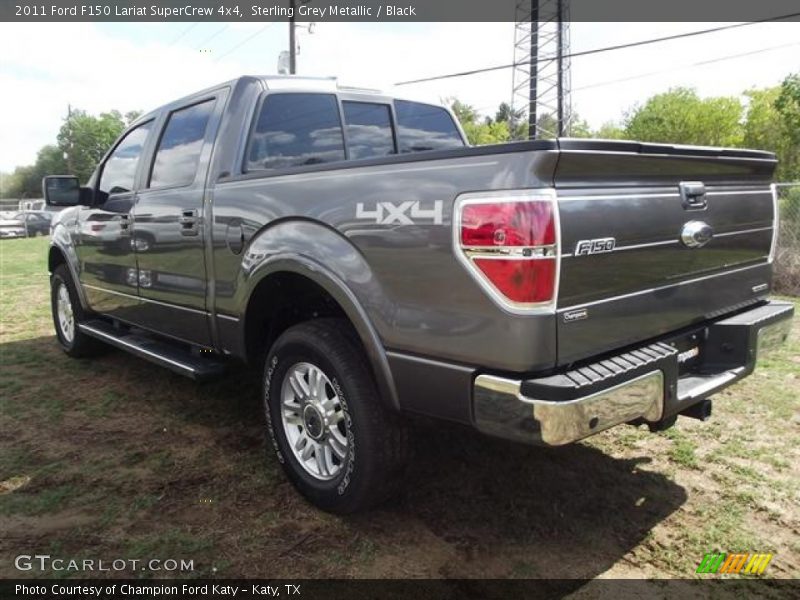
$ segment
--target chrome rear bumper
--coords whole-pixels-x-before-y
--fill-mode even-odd
[[[635,421],[655,423],[683,411],[712,394],[750,374],[754,369],[757,358],[785,341],[791,328],[793,304],[772,302],[702,326],[697,330],[704,341],[703,362],[689,372],[679,376],[679,351],[669,338],[573,370],[537,379],[517,379],[489,374],[477,375],[473,388],[473,408],[476,427],[486,434],[539,445],[556,446],[574,442],[619,424]]]
[[[490,435],[509,437],[530,443],[556,446],[576,441],[616,425],[640,418],[655,422],[661,418],[663,410],[663,374],[659,369],[601,392],[571,401],[550,401],[524,397],[519,390],[522,382],[489,375],[480,375],[475,379],[475,393],[476,422],[480,430]]]

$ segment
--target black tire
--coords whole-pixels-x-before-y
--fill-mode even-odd
[[[87,314],[81,306],[73,280],[66,264],[61,264],[55,268],[51,277],[51,310],[58,343],[68,356],[79,358],[93,356],[108,348],[98,340],[87,335],[80,331],[78,324],[87,320]],[[59,321],[58,308],[58,301],[59,291],[63,285],[66,289],[71,304],[73,319],[73,332],[70,340]]]
[[[363,351],[349,323],[340,319],[319,319],[291,327],[279,337],[272,347],[265,362],[263,381],[263,397],[267,431],[278,458],[288,478],[306,499],[323,510],[339,514],[347,514],[365,510],[387,499],[402,484],[410,448],[408,432],[400,417],[383,406]],[[290,385],[286,374],[297,373],[302,364],[316,366],[329,380],[323,386],[338,404],[337,418],[346,429],[347,448],[344,459],[339,460],[337,473],[328,480],[322,480],[302,465],[287,439],[287,428],[296,427],[290,433],[295,436],[312,433],[313,422],[302,420],[302,425],[284,425],[281,404],[284,384]],[[326,425],[326,430],[317,441],[323,444],[333,426]],[[308,445],[312,439],[306,435]]]

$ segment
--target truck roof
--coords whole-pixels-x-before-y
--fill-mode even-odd
[[[380,89],[342,85],[336,76],[322,77],[315,77],[292,75],[269,75],[259,77],[266,85],[270,89],[290,89],[299,88],[332,92],[343,91],[368,94],[385,95]]]
[[[152,115],[166,107],[183,104],[222,87],[228,86],[233,89],[240,83],[246,81],[263,83],[269,90],[292,90],[313,92],[345,93],[371,96],[387,101],[394,99],[405,100],[439,106],[443,106],[439,102],[404,96],[372,88],[342,85],[336,76],[331,76],[273,75],[255,76],[251,75],[245,75],[216,84],[172,100],[148,111],[139,116],[132,125],[136,125],[152,117]]]

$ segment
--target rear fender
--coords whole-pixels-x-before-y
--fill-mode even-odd
[[[302,275],[320,286],[337,302],[352,324],[364,348],[376,379],[381,396],[393,409],[399,410],[398,397],[384,346],[373,323],[373,317],[387,320],[393,311],[393,306],[383,292],[361,253],[344,237],[334,230],[317,222],[293,219],[278,222],[264,229],[251,239],[243,255],[240,285],[237,286],[241,319],[241,340],[248,326],[245,320],[248,301],[258,284],[272,274],[286,272]]]

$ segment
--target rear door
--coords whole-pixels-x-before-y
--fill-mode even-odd
[[[728,151],[627,143],[565,142],[556,173],[562,236],[562,253],[558,313],[559,364],[563,364],[657,336],[758,301],[769,292],[774,209],[770,184],[776,161],[770,153]]]
[[[142,301],[137,321],[146,327],[194,344],[210,344],[210,335],[206,308],[207,278],[204,244],[206,233],[204,229],[206,172],[227,90],[219,90],[168,109],[144,185],[137,197],[131,243],[136,253],[140,297]]]

